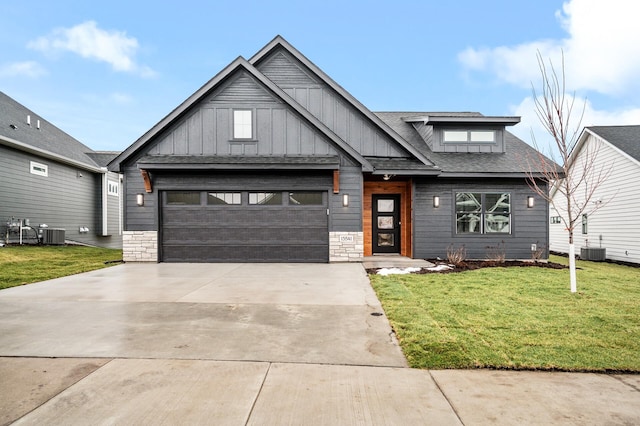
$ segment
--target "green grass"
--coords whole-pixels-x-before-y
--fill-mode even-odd
[[[80,246],[8,246],[0,248],[0,289],[61,277],[102,268],[112,265],[104,262],[122,260],[122,250]]]
[[[640,269],[622,265],[577,261],[578,293],[571,294],[569,288],[569,271],[534,267],[488,268],[458,273],[442,274],[371,276],[372,284],[395,331],[410,365],[415,368],[491,368],[581,371],[617,371],[640,372]],[[552,257],[552,261],[566,264],[567,258]]]

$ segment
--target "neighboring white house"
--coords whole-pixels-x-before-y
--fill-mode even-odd
[[[596,190],[585,211],[589,212],[594,207],[594,203],[602,203],[596,211],[579,218],[574,231],[574,241],[577,253],[595,260],[602,255],[606,255],[606,259],[635,263],[640,263],[640,198],[638,194],[640,186],[640,124],[631,126],[599,126],[585,127],[570,157],[571,167],[581,167],[590,151],[597,150],[594,166],[596,170],[611,168],[610,175]],[[550,208],[550,251],[568,253],[568,233],[560,216],[565,216],[566,208],[563,194],[552,192],[554,203]],[[576,202],[581,204],[588,189],[577,191]],[[585,252],[584,248],[591,249]]]

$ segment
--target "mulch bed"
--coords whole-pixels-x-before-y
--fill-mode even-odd
[[[454,268],[449,270],[437,271],[431,271],[424,267],[418,274],[439,273],[452,273],[479,269],[491,267],[534,267],[556,269],[567,269],[568,266],[552,262],[542,261],[535,262],[533,261],[511,260],[500,261],[484,260],[467,260],[455,265],[450,264],[440,260],[426,259],[428,260],[436,265],[443,264]]]

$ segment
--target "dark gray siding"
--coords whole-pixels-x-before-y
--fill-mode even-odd
[[[489,247],[503,246],[507,258],[516,259],[528,259],[532,256],[531,245],[535,244],[548,250],[548,206],[542,199],[536,196],[534,208],[526,208],[527,196],[534,195],[524,179],[482,180],[455,181],[444,179],[415,181],[414,190],[414,253],[415,258],[446,258],[447,248],[452,244],[456,249],[464,245],[468,258],[481,259],[487,258]],[[456,192],[511,192],[512,225],[512,234],[487,235],[457,235],[455,231],[455,222],[454,201]],[[433,208],[433,196],[440,196],[440,208]]]
[[[12,217],[29,219],[31,225],[36,227],[40,224],[46,224],[51,228],[64,228],[66,239],[88,244],[114,248],[121,248],[121,237],[100,237],[102,227],[101,212],[102,175],[55,162],[51,160],[0,146],[0,235],[4,238],[6,230],[6,221]],[[48,177],[30,174],[30,161],[35,161],[48,166]],[[79,233],[81,227],[90,228],[88,233]]]
[[[362,173],[360,167],[350,166],[342,166],[340,172],[340,191],[337,195],[330,192],[330,210],[331,214],[330,221],[330,231],[335,232],[357,232],[362,231]],[[344,208],[342,198],[343,194],[349,194],[349,206]]]
[[[157,218],[159,213],[158,208],[158,191],[154,189],[153,193],[145,193],[144,183],[139,169],[135,166],[130,166],[125,168],[124,177],[124,210],[123,214],[124,218],[124,231],[158,231],[158,225]],[[136,195],[140,193],[144,194],[144,206],[138,206],[136,200]]]
[[[361,113],[350,105],[330,87],[314,76],[312,72],[283,50],[275,52],[257,65],[258,69],[351,146],[364,156],[393,157],[404,157],[408,156],[390,137],[386,135]]]
[[[182,119],[162,133],[152,147],[147,150],[148,154],[179,155],[252,155],[322,155],[337,154],[336,150],[326,137],[315,131],[302,119],[283,103],[269,93],[245,72],[240,72],[234,78],[200,102]],[[254,138],[250,140],[232,140],[233,112],[234,108],[251,109],[254,113]]]

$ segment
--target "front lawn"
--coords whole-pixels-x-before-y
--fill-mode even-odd
[[[0,289],[51,279],[107,267],[115,263],[104,263],[122,260],[122,250],[80,246],[8,246],[0,248]]]
[[[372,284],[398,337],[402,348],[411,366],[417,368],[490,368],[563,370],[570,371],[617,371],[640,372],[640,269],[616,264],[577,261],[578,293],[572,295],[569,290],[569,271],[532,267],[485,268],[460,273],[371,276]],[[552,261],[566,264],[567,259],[553,256]]]

